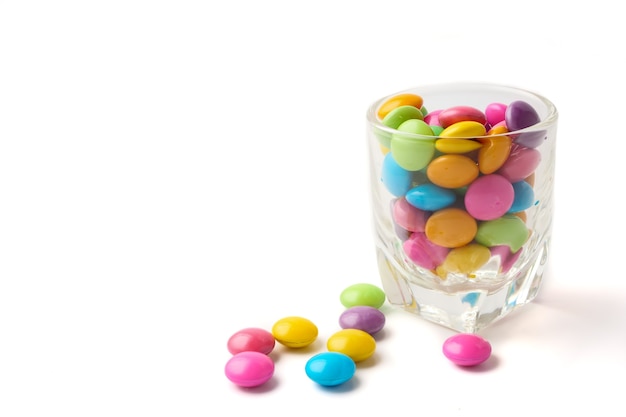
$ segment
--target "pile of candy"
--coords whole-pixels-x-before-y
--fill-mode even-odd
[[[381,124],[393,130],[375,132],[384,156],[381,168],[381,181],[394,198],[391,211],[396,233],[401,240],[405,254],[413,263],[445,279],[451,273],[474,279],[474,274],[493,257],[498,257],[500,272],[507,272],[519,257],[531,232],[526,224],[526,210],[537,204],[534,188],[534,174],[541,161],[541,152],[537,149],[546,139],[547,131],[526,129],[541,122],[537,111],[527,102],[518,100],[508,104],[491,103],[483,110],[468,106],[458,106],[427,112],[421,96],[415,94],[405,93],[388,98],[378,109],[377,116]]]
[[[365,283],[359,283],[344,289],[340,296],[341,303],[346,308],[339,318],[339,324],[342,329],[330,336],[326,342],[327,351],[316,354],[307,360],[305,367],[305,373],[311,380],[320,385],[330,387],[340,385],[350,380],[356,373],[358,363],[371,357],[376,349],[376,341],[373,336],[384,328],[386,321],[385,316],[380,310],[386,299],[384,292],[377,286]],[[247,388],[259,386],[269,381],[274,374],[275,368],[274,362],[269,355],[274,349],[276,341],[289,349],[299,349],[310,345],[318,338],[318,328],[311,320],[294,315],[277,320],[270,331],[261,328],[251,327],[239,330],[230,337],[227,343],[228,351],[233,355],[227,362],[225,368],[225,376],[236,385]],[[455,364],[462,366],[475,366],[488,359],[491,353],[491,345],[475,334],[458,334],[446,340],[443,347],[443,354]]]

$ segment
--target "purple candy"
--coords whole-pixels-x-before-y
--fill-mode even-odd
[[[529,104],[523,101],[519,100],[513,102],[506,107],[505,118],[506,126],[510,132],[512,132],[530,127],[537,124],[541,121],[539,116],[535,109]],[[544,130],[532,132],[525,132],[515,136],[514,141],[523,146],[530,148],[536,148],[545,140],[547,132]]]
[[[355,306],[344,311],[339,318],[339,323],[342,329],[359,329],[372,335],[382,330],[385,324],[385,317],[383,313],[376,308],[369,306]]]

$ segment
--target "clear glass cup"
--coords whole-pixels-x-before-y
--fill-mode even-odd
[[[451,83],[418,87],[395,93],[374,102],[367,111],[367,135],[370,163],[372,208],[378,266],[383,287],[391,304],[398,305],[431,321],[461,332],[476,332],[533,300],[538,292],[548,257],[552,222],[556,132],[558,115],[554,104],[539,94],[516,87],[484,83]]]

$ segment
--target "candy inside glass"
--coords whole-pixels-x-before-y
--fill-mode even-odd
[[[461,332],[474,333],[536,298],[548,257],[553,209],[553,193],[557,115],[556,107],[547,99],[536,93],[515,87],[483,83],[451,83],[418,87],[392,94],[373,103],[367,111],[367,137],[370,159],[371,191],[375,241],[380,277],[389,301],[434,322]]]

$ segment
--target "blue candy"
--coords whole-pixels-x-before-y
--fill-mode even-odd
[[[381,180],[391,194],[397,197],[403,196],[410,188],[412,184],[412,176],[411,172],[406,170],[398,165],[391,153],[387,153],[383,161],[382,165]]]
[[[508,213],[515,213],[520,212],[529,208],[534,204],[535,200],[533,188],[532,189],[531,185],[524,181],[520,181],[513,184],[514,194],[514,200],[511,207],[508,211]]]
[[[353,377],[356,371],[356,364],[350,357],[342,353],[329,351],[317,354],[309,359],[305,366],[305,371],[308,377],[313,381],[323,386],[336,386],[345,383]]]
[[[433,184],[428,183],[419,185],[409,190],[406,194],[405,198],[413,206],[426,211],[434,211],[442,209],[449,206],[455,202],[456,198],[456,194],[453,190],[444,188]]]

